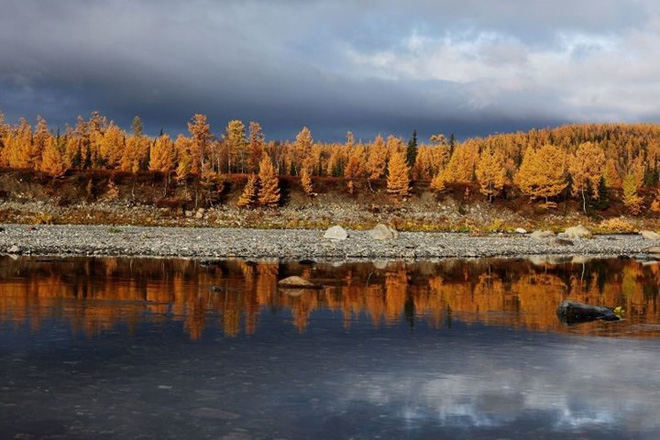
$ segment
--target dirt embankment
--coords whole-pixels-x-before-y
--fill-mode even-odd
[[[81,224],[263,228],[323,229],[336,223],[359,231],[383,222],[403,231],[468,232],[475,234],[513,231],[517,228],[559,230],[580,223],[586,225],[596,232],[607,233],[635,232],[641,229],[657,229],[657,218],[649,212],[647,217],[622,217],[623,207],[613,199],[605,209],[591,210],[588,215],[582,213],[578,202],[566,196],[558,199],[556,208],[548,208],[531,202],[511,188],[491,204],[479,192],[476,186],[455,184],[439,195],[430,191],[427,182],[415,182],[411,196],[398,199],[387,194],[385,180],[356,179],[351,193],[346,180],[339,178],[314,178],[315,195],[311,197],[304,193],[297,178],[287,177],[279,179],[282,198],[280,206],[274,209],[240,209],[236,203],[248,178],[244,175],[227,175],[210,182],[201,182],[192,178],[185,181],[178,181],[158,173],[133,174],[104,171],[89,171],[70,174],[56,179],[30,171],[0,170],[0,222],[30,224]]]

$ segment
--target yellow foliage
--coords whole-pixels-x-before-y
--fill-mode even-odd
[[[532,200],[539,198],[544,198],[547,203],[549,198],[559,195],[567,185],[565,173],[566,166],[565,153],[557,147],[548,144],[540,148],[538,151],[529,147],[526,151],[518,173],[515,178],[515,182],[524,194],[530,196]]]
[[[279,180],[270,158],[265,155],[260,164],[259,176],[260,186],[258,200],[261,205],[266,206],[275,206],[279,203],[280,197]]]
[[[254,175],[250,175],[243,191],[236,204],[240,207],[250,207],[254,206],[257,202],[258,198],[258,187],[257,176],[253,174]]]
[[[406,162],[405,154],[402,152],[396,152],[391,158],[388,165],[387,188],[388,193],[406,197],[410,192],[410,187],[409,168]]]
[[[493,152],[490,148],[486,148],[480,156],[476,171],[477,178],[480,185],[480,192],[488,197],[490,201],[500,193],[506,181],[506,171],[501,153],[497,152]]]
[[[310,174],[306,168],[303,168],[301,172],[301,176],[300,177],[301,181],[301,185],[305,193],[310,197],[313,193],[313,189],[312,180]]]
[[[630,173],[624,178],[623,187],[623,203],[631,214],[636,215],[640,214],[642,210],[644,199],[638,195],[638,182],[639,180],[635,174]]]

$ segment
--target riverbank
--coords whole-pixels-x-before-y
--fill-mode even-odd
[[[560,240],[532,238],[529,234],[495,234],[482,236],[454,233],[401,232],[398,238],[390,240],[375,240],[365,231],[350,231],[347,240],[335,241],[323,238],[324,231],[293,229],[277,230],[261,229],[112,226],[50,225],[33,226],[6,224],[0,226],[0,253],[19,255],[143,256],[148,257],[278,259],[295,260],[417,259],[492,257],[507,257],[547,255],[632,256],[643,254],[648,247],[660,245],[660,241],[643,239],[640,235],[600,235],[590,239]]]

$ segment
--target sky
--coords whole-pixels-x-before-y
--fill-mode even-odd
[[[54,129],[97,110],[127,129],[134,115],[140,115],[148,132],[182,133],[194,113],[207,114],[213,132],[220,135],[230,119],[260,122],[268,139],[291,140],[303,126],[309,126],[316,141],[342,140],[348,130],[366,141],[379,133],[409,137],[415,128],[423,141],[434,133],[455,134],[459,138],[551,126],[573,122],[656,122],[660,120],[660,56],[660,2],[649,0],[566,0],[540,1],[518,0],[379,0],[186,0],[0,0],[0,109],[11,123],[22,116],[32,121],[40,113]]]

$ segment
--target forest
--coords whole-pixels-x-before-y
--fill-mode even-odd
[[[268,140],[257,122],[230,121],[221,133],[213,133],[205,115],[195,114],[188,123],[188,133],[174,137],[164,133],[154,137],[146,135],[140,118],[135,116],[130,131],[126,131],[98,112],[92,112],[88,119],[80,117],[62,133],[53,131],[40,115],[33,126],[23,117],[14,125],[7,123],[0,112],[0,168],[34,170],[55,178],[85,170],[105,170],[131,173],[148,172],[161,173],[176,183],[192,177],[208,183],[221,183],[225,175],[246,175],[247,182],[237,203],[240,207],[277,206],[280,202],[279,178],[292,177],[310,198],[315,195],[315,181],[321,178],[341,178],[349,194],[353,194],[356,181],[386,180],[386,191],[394,198],[407,198],[421,183],[441,195],[452,184],[473,184],[490,202],[508,196],[512,189],[542,207],[554,208],[558,197],[573,198],[583,211],[603,209],[616,197],[630,215],[638,215],[649,210],[654,213],[660,213],[660,196],[658,162],[660,155],[660,124],[576,124],[456,141],[453,135],[435,134],[425,142],[418,142],[416,133],[408,140],[393,136],[379,135],[369,141],[357,140],[350,131],[343,143],[326,143],[315,140],[310,130],[304,126],[293,141]]]

